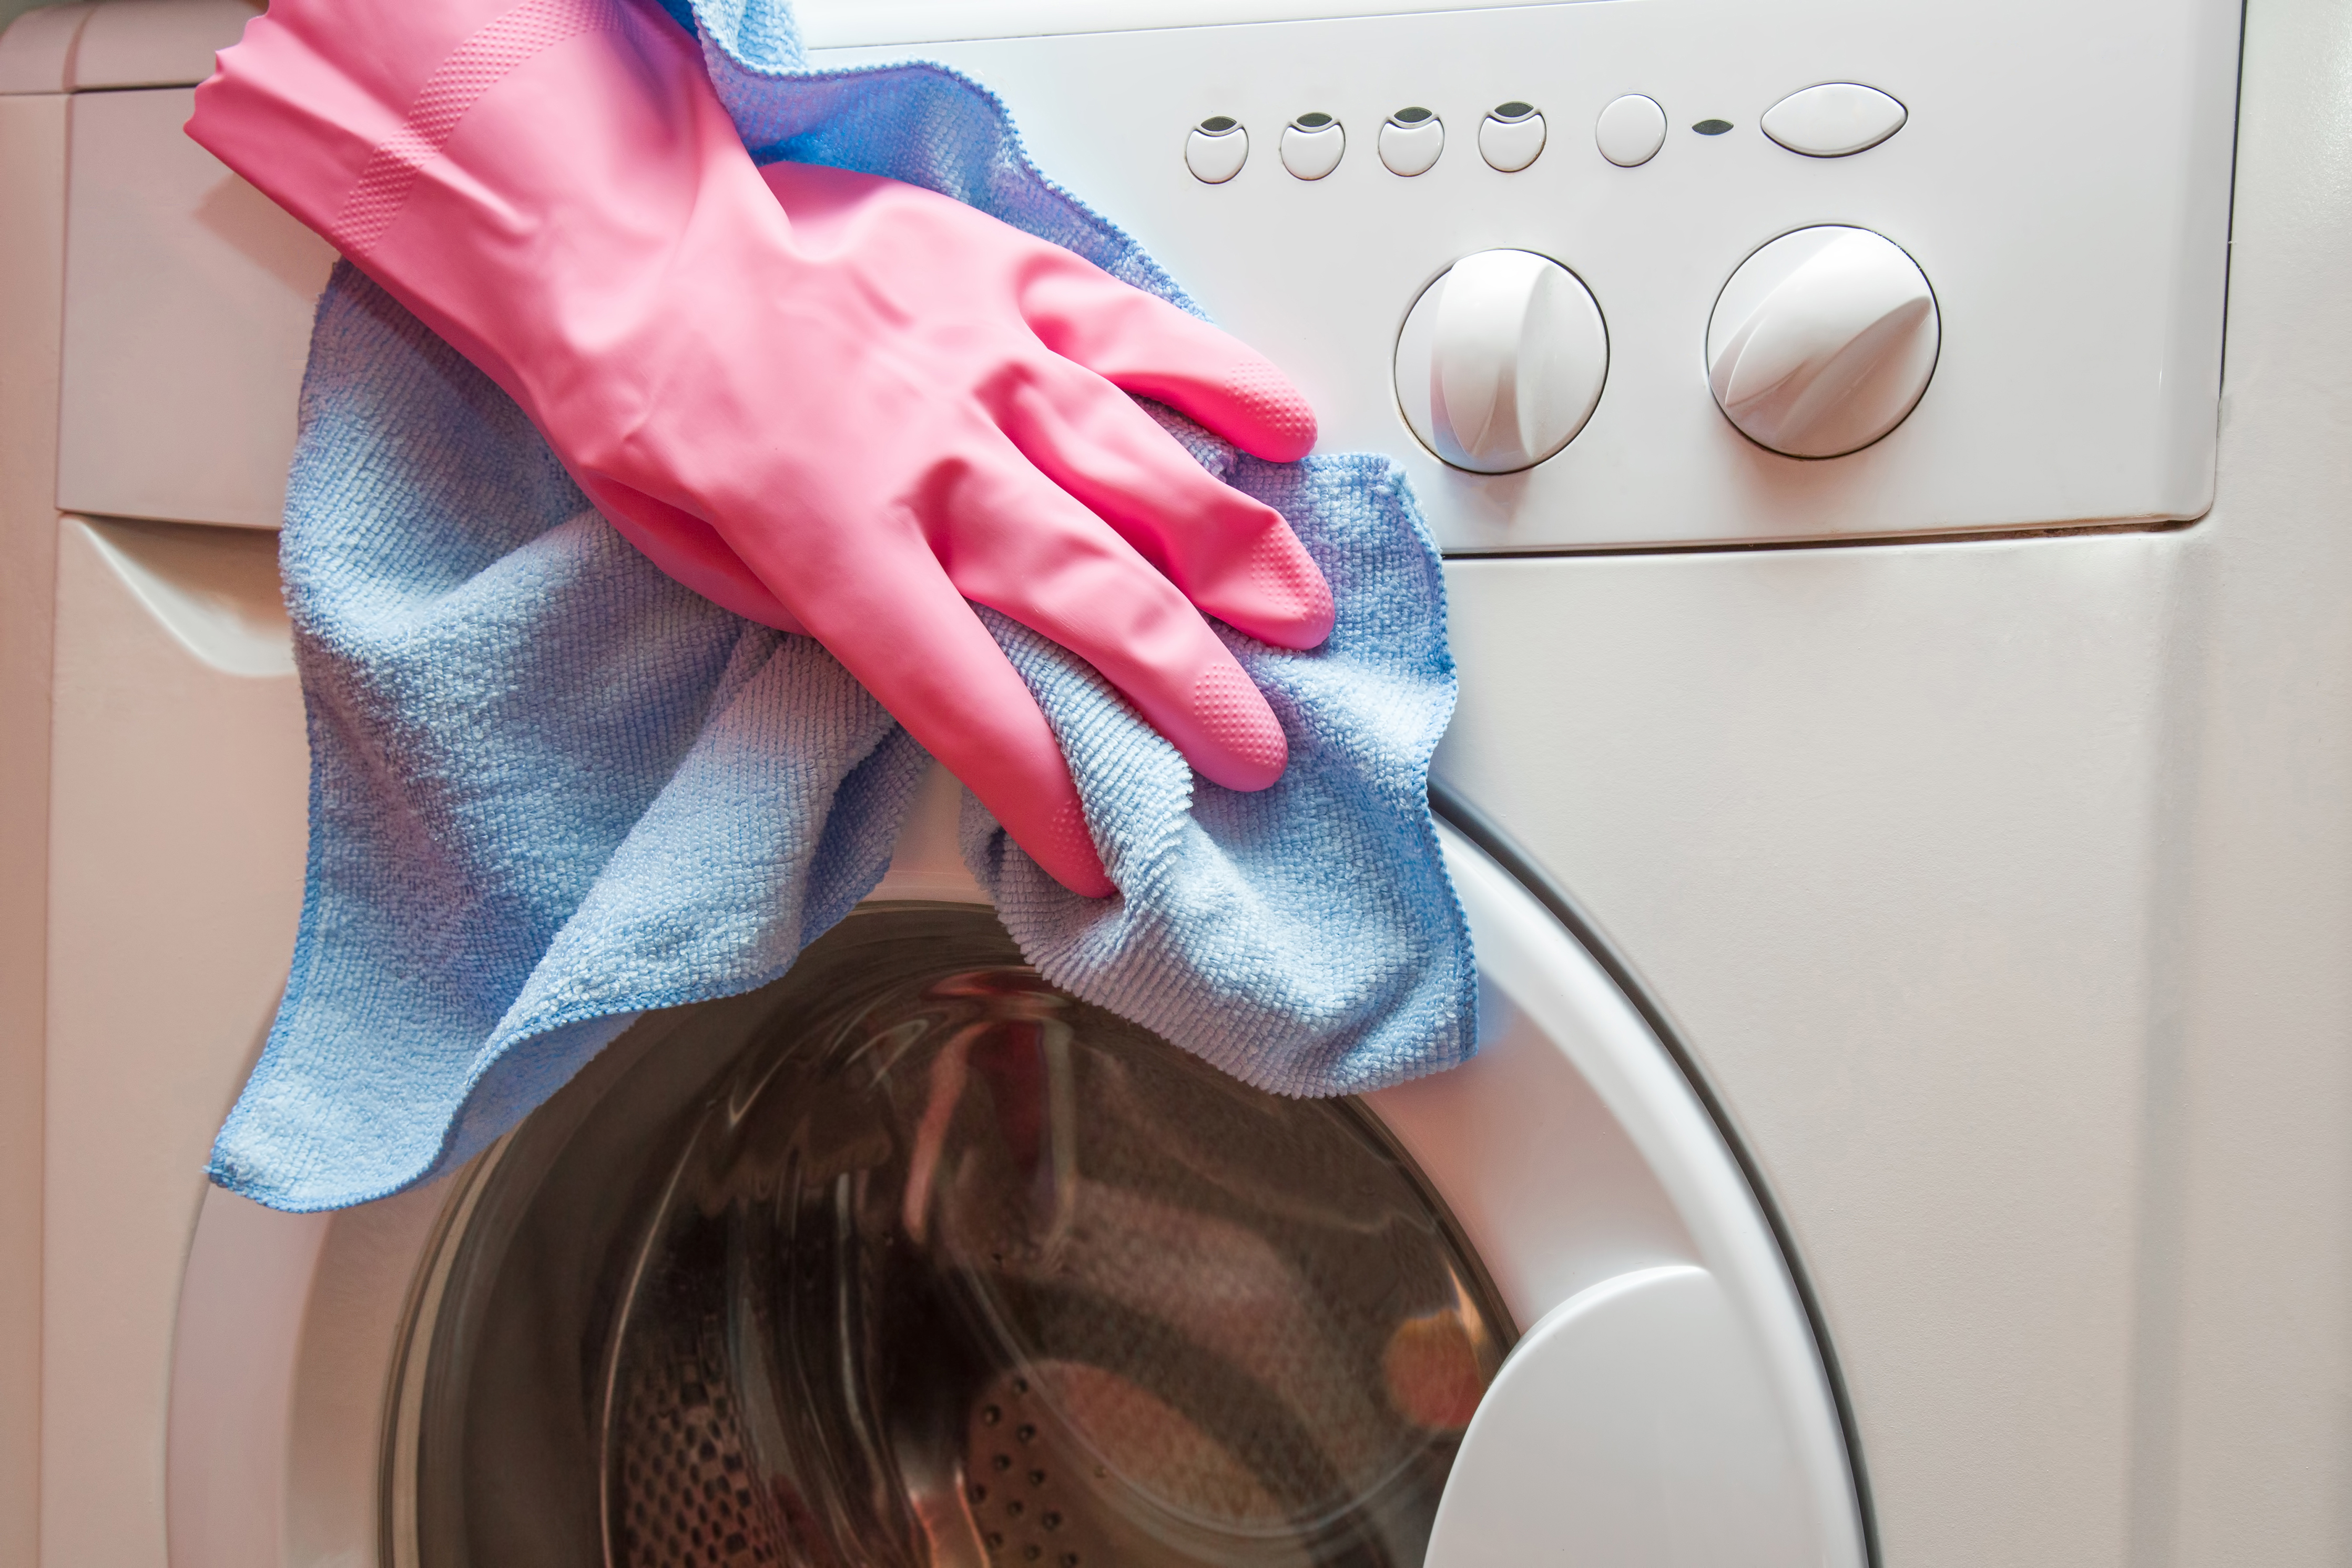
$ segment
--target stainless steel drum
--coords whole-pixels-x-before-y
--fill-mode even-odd
[[[766,991],[648,1021],[489,1158],[460,1197],[415,1313],[409,1354],[420,1372],[393,1442],[415,1447],[387,1509],[396,1542],[425,1568],[736,1565],[1381,1565],[1418,1563],[1457,1442],[1513,1331],[1437,1198],[1361,1107],[1256,1092],[1037,977],[984,910],[908,905],[860,910]]]

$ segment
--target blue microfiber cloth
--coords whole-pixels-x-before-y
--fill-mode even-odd
[[[593,511],[513,403],[365,278],[343,265],[320,303],[281,550],[313,752],[308,884],[288,989],[262,1058],[215,1144],[210,1173],[229,1189],[285,1210],[335,1208],[383,1195],[450,1170],[512,1127],[643,1012],[740,993],[771,981],[878,883],[929,757],[820,646],[738,619],[666,578]],[[1386,458],[1355,454],[1268,465],[1157,410],[1208,469],[1282,511],[1331,581],[1339,614],[1330,642],[1309,654],[1272,649],[1220,627],[1290,736],[1290,769],[1274,789],[1244,795],[1205,783],[1087,665],[1011,621],[981,612],[1056,730],[1119,898],[1087,901],[1052,883],[967,795],[962,854],[1022,950],[1048,979],[1266,1089],[1296,1096],[1353,1093],[1454,1065],[1475,1046],[1475,961],[1426,803],[1427,765],[1454,700],[1439,562],[1401,470]],[[884,174],[953,195],[1192,309],[1135,242],[1034,172],[992,95],[935,65],[806,71],[788,6],[762,0],[696,14],[713,78],[754,153]]]

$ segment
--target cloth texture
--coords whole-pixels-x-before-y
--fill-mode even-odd
[[[593,510],[512,401],[347,263],[320,302],[280,548],[312,751],[309,876],[289,986],[261,1058],[215,1143],[209,1173],[229,1190],[285,1210],[345,1207],[436,1177],[487,1148],[641,1015],[764,985],[878,884],[929,758],[817,643],[738,618],[666,577]],[[1087,900],[1047,878],[967,794],[962,854],[1022,950],[1049,980],[1267,1089],[1297,1096],[1355,1093],[1453,1066],[1475,1048],[1475,963],[1427,805],[1427,766],[1454,700],[1439,560],[1400,468],[1373,454],[1264,463],[1153,407],[1206,468],[1283,513],[1332,584],[1339,617],[1323,647],[1286,652],[1217,627],[1289,735],[1290,768],[1271,790],[1244,795],[1204,782],[1090,667],[1014,622],[981,612],[1055,730],[1118,897]],[[712,78],[756,158],[825,163],[924,184],[1078,252],[1128,282],[1194,308],[1138,245],[1034,170],[993,96],[940,66],[805,69],[788,6],[762,0],[695,13]]]

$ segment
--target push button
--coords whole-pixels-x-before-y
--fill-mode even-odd
[[[1280,142],[1280,157],[1286,168],[1296,177],[1307,181],[1319,180],[1332,172],[1340,161],[1346,145],[1343,126],[1329,114],[1318,111],[1301,115],[1284,130]]]
[[[1248,155],[1247,131],[1230,116],[1213,116],[1202,121],[1188,136],[1185,153],[1187,167],[1199,181],[1213,184],[1225,183],[1239,174]]]
[[[1645,96],[1632,93],[1614,100],[1602,111],[1595,126],[1597,148],[1609,162],[1621,167],[1636,167],[1651,160],[1662,147],[1668,128],[1664,110],[1656,101]]]
[[[1381,128],[1378,141],[1378,151],[1384,165],[1399,176],[1417,176],[1433,166],[1443,150],[1444,137],[1442,121],[1425,107],[1409,107],[1396,111]]]
[[[1784,98],[1764,113],[1759,126],[1774,142],[1793,152],[1817,158],[1844,157],[1874,147],[1898,132],[1907,121],[1907,110],[1900,101],[1879,90],[1855,83],[1828,83],[1811,87]]]
[[[1546,128],[1544,118],[1533,106],[1522,101],[1510,101],[1499,105],[1487,115],[1479,128],[1478,142],[1483,158],[1499,172],[1515,173],[1525,169],[1536,160],[1545,146]]]

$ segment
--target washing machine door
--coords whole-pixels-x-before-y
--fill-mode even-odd
[[[1366,1102],[1444,1198],[1514,1319],[1525,1328],[1467,1428],[1436,1516],[1426,1562],[1433,1568],[1554,1563],[1634,1568],[1860,1568],[1871,1559],[1846,1424],[1817,1331],[1769,1217],[1663,1012],[1574,901],[1465,801],[1448,797],[1447,859],[1472,927],[1481,968],[1481,1053],[1461,1068],[1369,1096]]]
[[[1380,1564],[1418,1561],[1462,1434],[1509,1344],[1509,1320],[1434,1195],[1360,1105],[1265,1096],[1039,979],[983,907],[880,904],[858,910],[767,991],[677,1016],[614,1063],[574,1115],[535,1119],[487,1167],[436,1302],[412,1348],[432,1367],[394,1439],[415,1452],[415,1561],[439,1568],[608,1563],[650,1568],[719,1563]]]
[[[1483,962],[1485,1041],[1469,1067],[1358,1100],[1292,1101],[1251,1089],[1036,976],[984,907],[942,900],[869,902],[764,991],[647,1019],[491,1152],[436,1190],[330,1219],[270,1215],[219,1195],[205,1212],[184,1301],[172,1461],[176,1568],[337,1559],[436,1568],[702,1564],[1108,1565],[1511,1563],[1860,1565],[1853,1490],[1822,1364],[1771,1231],[1720,1135],[1643,1014],[1545,902],[1468,840],[1447,837]],[[242,1527],[231,1497],[251,1468],[221,1442],[257,1389],[290,1389],[245,1442],[286,1453]]]

